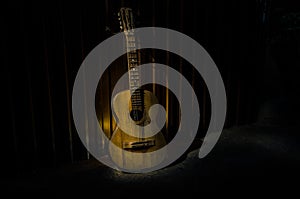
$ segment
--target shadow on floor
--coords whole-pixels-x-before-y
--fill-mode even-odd
[[[1,187],[8,191],[27,191],[31,192],[42,191],[52,191],[56,192],[65,191],[86,191],[91,192],[108,191],[114,194],[130,193],[130,191],[160,191],[172,192],[177,191],[193,191],[206,192],[217,191],[225,189],[244,189],[250,191],[255,191],[269,187],[270,190],[286,188],[291,189],[297,185],[294,180],[299,181],[300,151],[299,132],[296,127],[263,126],[257,124],[242,126],[223,130],[222,134],[217,144],[211,153],[203,159],[198,159],[198,150],[196,149],[187,154],[184,160],[163,169],[149,173],[143,174],[130,174],[117,171],[100,164],[95,160],[91,160],[63,167],[56,170],[42,170],[32,175],[22,177],[15,179],[1,179]]]

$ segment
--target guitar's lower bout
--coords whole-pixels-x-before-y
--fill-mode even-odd
[[[131,129],[130,124],[132,121],[130,114],[130,101],[128,107],[128,101],[125,100],[130,99],[130,90],[118,93],[115,97],[113,101],[113,110],[117,120],[118,126],[122,125],[120,129],[119,126],[113,133],[109,147],[110,156],[114,163],[119,167],[131,170],[134,169],[147,168],[152,167],[159,164],[164,160],[166,156],[165,152],[161,151],[162,152],[155,156],[152,152],[160,149],[166,145],[165,138],[161,132],[156,133],[154,136],[147,138],[140,138],[132,136],[126,133],[121,129],[128,129],[127,130]],[[151,122],[149,117],[148,112],[151,106],[158,103],[158,101],[155,95],[148,91],[144,90],[144,109],[143,118],[138,122],[136,124],[141,126],[146,125]],[[151,115],[156,115],[152,113]]]

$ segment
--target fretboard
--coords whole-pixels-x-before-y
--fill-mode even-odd
[[[140,56],[139,51],[136,50],[136,40],[134,34],[134,32],[129,31],[127,34],[126,40],[127,52],[127,57],[129,76],[129,87],[132,98],[131,96],[132,109],[142,109],[143,107],[143,94],[142,90],[139,89],[141,85],[140,80],[140,72],[138,68],[136,67],[140,65]]]

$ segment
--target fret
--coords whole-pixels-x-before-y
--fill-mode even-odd
[[[141,86],[136,84],[131,84],[130,86],[132,90],[137,89]]]
[[[139,81],[133,80],[129,83],[133,86],[139,86]]]
[[[133,86],[139,86],[139,83],[141,83],[137,80],[132,80],[134,79],[130,80],[130,84]]]
[[[136,66],[132,66],[130,69],[129,73],[132,74],[140,75],[139,72],[138,68]]]
[[[131,97],[132,99],[141,100],[142,98],[141,94],[142,96],[142,93],[137,94],[136,91],[132,93]]]
[[[137,54],[135,53],[128,53],[128,58],[131,59],[137,59]]]
[[[132,105],[132,110],[141,110],[142,109],[142,105]]]
[[[133,80],[139,80],[139,75],[134,75],[130,74],[130,79]]]
[[[132,101],[135,102],[142,102],[142,99],[140,98],[132,98]]]
[[[139,88],[140,86],[140,84],[138,84],[130,83],[130,87],[133,88],[134,87]]]
[[[140,98],[138,99],[131,99],[131,101],[133,104],[142,103],[142,99]]]
[[[134,93],[132,93],[131,97],[136,98],[141,98],[141,94],[143,93],[138,91],[141,89],[137,89],[137,91],[136,89]]]
[[[138,66],[137,63],[129,63],[130,70],[136,71],[138,70],[134,67]]]
[[[135,37],[133,36],[128,36],[127,39],[128,40],[126,41],[135,42]]]
[[[138,60],[136,59],[129,59],[130,63],[133,64],[138,63]]]
[[[138,102],[142,102],[142,99],[140,98],[131,99],[133,100],[133,102],[137,103]]]
[[[130,72],[129,75],[129,80],[133,80],[134,79],[138,80],[140,79],[136,79],[139,78],[139,76],[140,76],[138,72],[135,72],[134,74]]]
[[[140,75],[139,72],[138,67],[137,69],[137,65],[129,65],[129,73],[131,74],[132,73],[133,74],[134,73],[138,75]]]
[[[139,87],[140,85],[140,84],[136,82],[134,83],[131,82],[130,85],[132,87]]]
[[[133,92],[139,88],[138,86],[134,86],[130,88],[131,92]]]
[[[133,108],[139,108],[143,106],[143,104],[141,103],[136,103],[132,102],[131,105]]]
[[[142,98],[139,96],[140,97],[137,96],[133,97],[132,95],[131,98],[134,102],[142,102]]]
[[[134,47],[127,47],[127,54],[131,53],[134,54],[138,54],[136,52],[136,48]],[[128,58],[128,57],[127,56],[127,58]]]
[[[136,46],[134,42],[127,42],[127,48],[135,48]]]
[[[137,76],[133,77],[135,76],[130,76],[130,79],[131,83],[135,83],[139,82],[139,77]]]
[[[141,101],[141,99],[142,101],[141,96],[139,96],[135,95],[137,96],[132,96],[130,97],[136,101]]]
[[[137,72],[138,70],[139,69],[135,68],[135,66],[131,68],[130,71],[132,72],[139,73]]]
[[[140,97],[141,94],[139,94],[139,96],[134,92],[133,94],[132,92],[131,98],[136,101],[141,101],[142,99],[141,95]],[[134,94],[135,94],[135,95],[134,96]]]
[[[139,72],[130,72],[130,74],[128,75],[135,77],[139,77],[139,75],[140,77]]]
[[[135,75],[131,75],[130,79],[133,80],[139,80],[139,76]]]
[[[136,100],[138,99],[131,99],[131,103],[135,105],[138,104],[142,103],[142,99]]]
[[[131,103],[135,105],[137,104],[141,104],[142,103],[142,99],[136,100],[138,99],[133,99],[132,98]]]
[[[129,59],[128,60],[129,65],[133,67],[138,66],[137,63],[138,65],[138,60],[131,61],[133,60]]]
[[[128,52],[131,52],[136,53],[136,47],[135,42],[127,42],[127,48]]]
[[[137,104],[141,104],[142,103],[142,99],[136,100],[138,99],[131,99],[131,103],[135,105]]]
[[[142,106],[142,102],[137,103],[135,102],[131,102],[131,105],[137,107],[141,107]]]
[[[138,97],[142,97],[140,96],[142,93],[140,89],[137,89],[137,91],[136,89],[134,93],[132,93],[132,97],[137,98]]]
[[[131,101],[131,105],[136,106],[141,106],[143,104],[142,101],[137,102],[135,101]]]
[[[129,64],[134,65],[136,66],[138,62],[138,59],[136,58],[128,58],[128,60]]]
[[[136,94],[136,92],[134,92],[131,97],[131,98],[136,99],[141,99],[141,95],[140,97],[141,93],[139,94],[140,95]]]

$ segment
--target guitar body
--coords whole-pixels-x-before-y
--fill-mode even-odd
[[[132,136],[126,133],[133,129],[137,127],[137,125],[144,126],[149,124],[154,125],[154,121],[151,121],[149,115],[149,110],[151,106],[158,103],[156,96],[152,93],[146,90],[143,91],[144,97],[144,109],[142,118],[138,121],[133,121],[130,115],[131,108],[131,104],[130,97],[130,90],[129,90],[118,93],[113,100],[113,109],[117,122],[118,126],[113,133],[111,138],[111,142],[109,146],[109,150],[111,158],[116,165],[120,167],[128,169],[143,168],[148,168],[157,165],[164,160],[165,156],[161,154],[150,161],[147,157],[148,153],[159,149],[166,145],[165,138],[161,132],[156,133],[154,136],[147,138],[141,138]],[[156,112],[151,112],[151,116],[155,117]],[[142,155],[137,156],[136,153],[142,153]],[[124,150],[131,153],[124,153],[123,149]],[[118,148],[112,146],[114,145]]]

